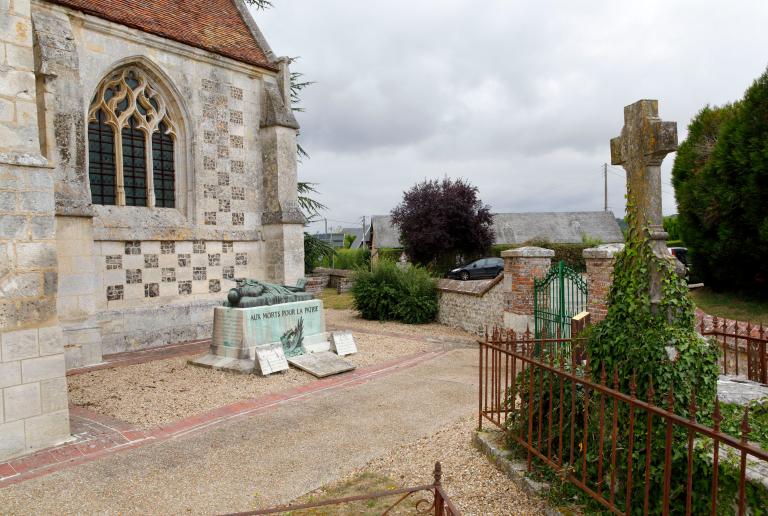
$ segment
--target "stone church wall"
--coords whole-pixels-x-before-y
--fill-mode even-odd
[[[54,180],[52,168],[41,154],[37,128],[36,86],[34,72],[32,25],[29,0],[0,1],[0,97],[0,461],[62,442],[69,438],[69,419],[63,349],[56,302],[57,280],[57,259],[54,235]]]
[[[293,285],[303,272],[303,240],[300,223],[294,227],[272,213],[289,211],[295,200],[295,128],[266,128],[261,125],[264,84],[277,89],[278,75],[153,35],[40,1],[33,3],[32,16],[38,41],[36,67],[41,85],[38,101],[45,111],[41,143],[56,165],[56,242],[59,265],[58,307],[61,317],[68,368],[98,363],[105,354],[210,337],[212,307],[221,302],[237,277],[254,277]],[[134,65],[155,81],[161,92],[176,106],[174,113],[179,129],[176,139],[176,209],[91,205],[87,169],[87,111],[100,82],[114,69]],[[278,152],[264,150],[266,137],[280,144]],[[264,171],[273,155],[276,165]]]

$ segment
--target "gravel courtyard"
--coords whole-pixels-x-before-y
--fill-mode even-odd
[[[143,429],[160,426],[228,404],[277,392],[308,383],[316,379],[311,375],[294,368],[267,377],[237,374],[193,366],[187,363],[189,356],[168,359],[68,376],[70,403],[134,424]],[[353,332],[359,353],[345,357],[360,369],[395,359],[435,349],[439,344],[421,339]],[[401,332],[399,325],[375,323],[379,331]],[[354,324],[345,324],[344,328],[355,328]]]
[[[521,491],[471,445],[476,397],[476,351],[469,346],[475,338],[464,332],[438,325],[414,326],[363,321],[348,311],[328,310],[328,329],[352,329],[360,352],[348,358],[360,368],[427,351],[446,351],[417,365],[371,381],[284,404],[244,420],[111,456],[0,490],[0,504],[10,514],[87,512],[136,514],[157,513],[219,513],[284,504],[290,500],[305,501],[397,487],[429,483],[436,459],[443,463],[443,485],[463,514],[543,514],[544,502]],[[148,429],[227,404],[312,382],[315,378],[296,369],[266,378],[220,372],[188,365],[186,356],[76,375],[68,378],[72,402]],[[373,506],[348,507],[346,512],[312,512],[308,514],[368,514]],[[42,493],[62,492],[56,503]]]
[[[431,483],[431,474],[435,458],[440,458],[443,471],[442,484],[451,500],[463,515],[528,515],[545,514],[546,505],[543,500],[524,492],[492,465],[486,457],[472,446],[471,441],[477,423],[475,415],[461,418],[431,435],[397,447],[378,457],[350,475],[300,498],[294,503],[304,503],[392,489]],[[339,514],[379,514],[396,500],[388,498],[377,504],[369,503],[338,507]],[[326,514],[319,510],[301,512],[295,514]],[[408,505],[404,508],[394,514],[408,514]]]

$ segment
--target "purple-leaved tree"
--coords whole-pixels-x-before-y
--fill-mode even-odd
[[[403,200],[392,212],[393,224],[400,230],[400,238],[408,255],[412,261],[438,270],[455,266],[458,261],[474,258],[488,251],[493,242],[492,219],[489,206],[485,205],[478,197],[478,189],[462,179],[453,180],[447,177],[440,180],[426,180],[414,186],[404,194]]]

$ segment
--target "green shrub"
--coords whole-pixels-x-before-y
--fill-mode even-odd
[[[377,255],[380,260],[386,260],[394,262],[398,261],[403,252],[403,248],[377,248]]]
[[[369,248],[360,248],[358,249],[337,249],[333,256],[325,255],[321,261],[321,266],[330,268],[350,270],[361,268],[367,268],[370,263],[371,254]]]
[[[325,259],[330,259],[335,253],[334,249],[328,244],[315,236],[305,232],[304,235],[304,257],[305,273],[312,273],[315,268]]]
[[[675,401],[672,409],[677,415],[687,418],[695,398],[697,416],[701,421],[710,417],[716,394],[718,371],[718,347],[697,334],[694,326],[695,316],[686,281],[676,274],[673,260],[655,255],[647,227],[638,228],[630,211],[625,249],[616,255],[606,318],[592,327],[586,336],[592,382],[600,381],[604,370],[609,381],[615,376],[617,389],[626,394],[633,394],[660,407],[669,408],[669,395]],[[571,435],[562,457],[579,456],[586,448],[586,470],[583,462],[575,465],[574,476],[598,477],[599,452],[611,444],[607,434],[600,430],[601,422],[615,420],[618,428],[617,449],[633,449],[636,459],[633,465],[635,478],[647,478],[652,492],[662,492],[666,459],[663,448],[653,447],[648,468],[639,458],[645,458],[645,442],[665,443],[667,428],[657,420],[649,429],[643,416],[635,418],[632,433],[626,431],[633,414],[625,403],[606,407],[598,405],[599,397],[581,385],[565,391],[564,395],[555,396],[551,387],[559,384],[549,371],[528,369],[517,377],[523,405],[508,424],[519,433],[531,430],[527,414],[540,414],[533,422],[533,435],[539,435],[563,414],[574,418],[564,421],[564,435]],[[676,427],[670,437],[672,478],[684,478],[687,471],[688,436],[684,428]],[[625,492],[630,469],[626,461],[616,463],[617,492]],[[681,513],[685,505],[685,491],[676,487],[670,494],[673,513]],[[712,470],[698,458],[694,458],[694,478],[707,480]],[[633,502],[632,513],[639,513],[637,501],[643,499],[644,482],[635,482],[631,491]],[[661,294],[658,304],[652,304],[649,286],[655,274],[660,278]],[[706,494],[696,497],[693,514],[701,514],[706,502]],[[661,513],[661,499],[655,496],[650,501],[650,514]],[[581,374],[587,374],[583,365],[577,364],[574,368]],[[551,360],[544,349],[542,359],[545,363]],[[723,508],[731,505],[723,497]]]
[[[734,104],[717,107],[707,106],[696,115],[689,126],[687,139],[680,144],[672,171],[672,179],[679,212],[678,216],[680,237],[687,244],[690,259],[697,274],[708,286],[717,291],[743,292],[764,296],[768,295],[768,213],[765,209],[765,200],[768,193],[768,70],[749,87],[742,99]]]
[[[385,321],[396,320],[411,324],[422,324],[434,321],[437,314],[438,305],[435,281],[424,268],[412,266],[403,271],[393,262],[383,259],[369,271],[359,270],[355,276],[355,281],[352,291],[355,307],[364,319]]]

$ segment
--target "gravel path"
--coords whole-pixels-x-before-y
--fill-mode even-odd
[[[187,363],[187,356],[85,373],[67,377],[71,403],[132,423],[143,429],[160,426],[232,403],[284,390],[316,380],[309,374],[293,368],[287,371],[265,377],[237,374],[193,366]],[[353,332],[359,352],[346,358],[360,369],[398,358],[435,349],[436,344],[424,341]],[[382,325],[378,324],[380,329],[390,328],[390,324]]]
[[[310,496],[316,500],[327,498],[327,493],[335,493],[338,485],[355,484],[360,479],[370,478],[371,474],[389,479],[395,484],[402,487],[431,483],[431,474],[435,461],[440,460],[443,471],[443,485],[448,495],[463,515],[525,515],[544,514],[545,503],[541,499],[528,495],[491,464],[487,458],[472,446],[471,439],[477,422],[474,416],[462,418],[431,435],[393,449],[369,463],[344,479],[313,492]],[[305,503],[308,497],[302,497]]]
[[[105,456],[100,459],[0,489],[0,514],[219,514],[282,504],[345,476],[398,447],[431,435],[475,409],[477,388],[476,349],[456,349],[424,362],[361,384],[323,392],[308,398],[293,400],[247,418],[180,437]],[[419,478],[429,474],[435,457],[428,457],[426,469],[419,467]],[[450,476],[456,468],[449,458],[440,456]]]
[[[395,332],[413,337],[434,339],[466,341],[476,342],[477,337],[470,333],[463,330],[436,323],[417,325],[412,325],[396,322],[387,322],[371,321],[363,319],[354,310],[326,310],[326,324],[328,328],[357,329],[369,332]]]

